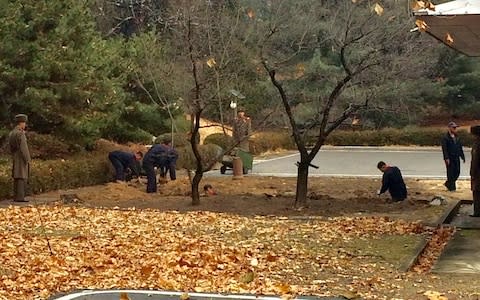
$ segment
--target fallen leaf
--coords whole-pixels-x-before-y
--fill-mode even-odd
[[[445,40],[445,41],[448,45],[452,45],[454,42],[453,37],[448,33],[446,33]]]
[[[186,300],[190,299],[190,297],[188,293],[184,293],[180,295],[180,300]]]
[[[240,277],[239,281],[243,283],[249,283],[253,281],[254,279],[254,274],[253,272],[249,272],[245,274],[244,274]]]
[[[431,1],[427,1],[426,6],[425,4],[425,8],[430,10],[435,11],[435,6]]]
[[[422,9],[426,8],[425,7],[425,2],[423,1],[419,1],[415,0],[411,2],[411,6],[412,10],[416,11]]]
[[[420,31],[425,32],[427,30],[428,26],[426,22],[420,19],[417,19],[415,23],[417,27],[418,27]]]
[[[250,19],[256,18],[255,17],[255,12],[252,8],[248,8],[247,10],[247,14]]]
[[[378,3],[376,3],[374,7],[374,12],[375,10],[376,14],[380,16],[383,15],[384,11],[384,8]]]
[[[212,68],[213,67],[216,65],[216,62],[214,58],[211,58],[207,60],[207,63],[208,67]]]
[[[423,295],[427,297],[428,299],[429,300],[448,300],[448,298],[444,296],[440,293],[435,291],[426,291]]]
[[[128,295],[127,293],[122,293],[124,292],[120,293],[120,297],[119,300],[131,300]]]

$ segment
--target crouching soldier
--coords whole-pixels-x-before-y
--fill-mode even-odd
[[[125,174],[129,169],[133,176],[139,177],[140,173],[139,161],[143,158],[143,152],[138,152],[134,153],[121,151],[117,150],[118,151],[113,151],[109,153],[108,157],[110,161],[115,169],[115,179],[117,182],[121,182],[125,181]]]
[[[382,185],[381,189],[377,193],[377,195],[381,195],[387,191],[389,191],[393,202],[402,201],[406,199],[407,195],[407,189],[402,176],[401,172],[399,168],[394,166],[390,166],[381,160],[377,165],[377,167],[383,174],[382,181]]]
[[[171,138],[165,138],[161,144],[157,144],[153,145],[145,155],[143,162],[143,169],[145,170],[147,177],[147,193],[153,193],[157,192],[157,183],[156,176],[155,167],[161,169],[161,175],[165,176],[167,171],[169,172],[171,180],[176,180],[176,162],[178,157],[178,153],[171,145]]]

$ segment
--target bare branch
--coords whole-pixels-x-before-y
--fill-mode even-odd
[[[273,84],[276,87],[280,94],[285,111],[287,115],[293,132],[293,136],[298,147],[300,152],[305,155],[307,152],[304,141],[301,137],[300,133],[293,114],[292,108],[288,100],[288,98],[280,82],[277,81],[275,77],[275,70],[269,68],[268,64],[265,61],[261,61],[265,69],[266,69]]]

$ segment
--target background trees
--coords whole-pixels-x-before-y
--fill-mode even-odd
[[[2,106],[2,123],[7,124],[13,112],[23,111],[31,116],[31,122],[39,132],[59,134],[65,136],[74,135],[78,137],[95,134],[101,130],[100,116],[109,116],[107,112],[121,109],[118,103],[124,96],[121,84],[126,73],[118,52],[112,43],[108,43],[99,36],[95,29],[87,7],[82,3],[75,1],[58,1],[54,2],[36,1],[5,1],[2,10],[0,40],[1,44],[0,87]]]
[[[308,173],[311,163],[331,132],[348,120],[359,116],[363,119],[373,112],[393,112],[392,119],[399,118],[395,115],[403,113],[406,118],[413,119],[409,110],[413,101],[395,96],[414,87],[418,77],[426,77],[431,67],[414,54],[423,47],[418,37],[409,33],[410,24],[408,16],[395,1],[384,7],[367,1],[354,2],[322,1],[280,1],[268,7],[271,12],[263,26],[265,37],[261,45],[262,62],[282,101],[301,159],[298,163],[297,190],[297,205],[304,205],[306,201]],[[308,148],[307,141],[314,137],[313,148]],[[389,124],[409,123],[401,119]],[[370,122],[379,122],[371,114]]]
[[[415,25],[409,18],[407,4],[396,1],[379,1],[383,15],[372,15],[376,4],[369,1],[288,1],[225,0],[221,1],[197,1],[202,8],[192,12],[192,19],[202,19],[202,31],[195,34],[196,42],[200,47],[196,60],[202,63],[203,93],[209,104],[202,110],[205,117],[227,123],[231,122],[232,112],[228,106],[238,92],[245,96],[238,105],[244,106],[255,121],[272,112],[274,116],[269,124],[274,128],[289,126],[288,117],[275,109],[280,103],[278,95],[261,63],[258,46],[262,44],[264,57],[288,92],[289,104],[295,113],[295,122],[304,124],[316,119],[332,90],[348,71],[355,72],[355,66],[375,63],[346,85],[327,123],[342,115],[351,103],[361,103],[368,95],[369,107],[357,113],[365,128],[398,127],[426,122],[432,118],[457,116],[480,118],[477,101],[479,92],[479,65],[477,60],[464,57],[420,34],[408,32]],[[14,114],[23,111],[31,116],[31,126],[35,131],[53,134],[85,144],[101,136],[119,141],[147,141],[153,136],[172,130],[172,120],[186,112],[191,112],[186,96],[192,87],[189,68],[185,68],[185,44],[181,42],[179,28],[183,2],[162,0],[134,1],[72,1],[0,0],[0,123],[7,129]],[[173,130],[189,130],[177,120]],[[211,57],[215,63],[210,67],[205,63]]]

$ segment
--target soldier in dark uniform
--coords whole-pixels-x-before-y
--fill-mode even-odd
[[[392,201],[396,202],[405,200],[407,196],[407,190],[400,169],[397,167],[387,165],[385,162],[381,161],[377,164],[377,168],[383,173],[382,182],[382,186],[377,195],[383,194],[388,190],[391,196]]]
[[[250,152],[249,145],[249,136],[251,133],[251,119],[245,115],[245,111],[243,109],[239,109],[237,116],[234,121],[233,128],[233,137],[234,141],[242,151]]]
[[[480,217],[480,126],[471,126],[471,132],[475,137],[475,141],[472,147],[471,152],[471,163],[470,170],[471,184],[471,188],[473,196],[473,212],[472,217]]]
[[[14,201],[19,202],[29,202],[25,198],[27,184],[29,173],[29,164],[31,159],[25,134],[27,116],[23,114],[20,114],[15,116],[16,127],[10,132],[8,141],[13,163],[12,170],[12,175],[14,182]]]
[[[448,125],[448,131],[442,139],[442,148],[444,161],[446,166],[447,174],[447,180],[444,184],[449,191],[456,191],[456,181],[460,174],[460,157],[465,164],[465,158],[462,144],[457,134],[457,127],[460,127],[454,122],[450,122]]]
[[[147,177],[147,193],[153,193],[157,192],[157,184],[155,168],[159,168],[164,176],[168,170],[171,180],[176,180],[176,162],[178,157],[178,153],[171,145],[171,139],[167,138],[162,141],[162,144],[157,144],[153,145],[145,155],[143,161],[143,167],[146,173]]]
[[[121,151],[117,150],[118,151],[113,151],[109,153],[108,157],[110,161],[114,167],[116,172],[115,179],[117,181],[121,181],[121,182],[125,181],[125,174],[129,169],[133,174],[133,175],[138,177],[140,174],[140,169],[137,163],[143,158],[143,152],[138,152],[134,153]]]

